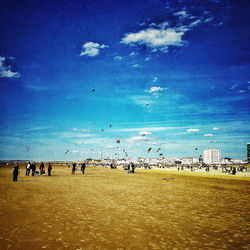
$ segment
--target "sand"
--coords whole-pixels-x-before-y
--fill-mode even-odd
[[[98,167],[87,167],[84,175],[78,170],[75,175],[71,175],[71,168],[64,166],[53,166],[52,176],[25,177],[25,167],[21,167],[21,173],[16,184],[12,180],[12,168],[0,168],[0,185],[1,189],[0,208],[0,249],[175,249],[250,249],[250,215],[249,190],[250,178],[238,176],[216,175],[183,171],[167,171],[136,169],[136,174],[129,174],[121,169],[113,169]]]

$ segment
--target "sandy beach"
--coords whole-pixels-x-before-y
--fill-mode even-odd
[[[135,174],[129,174],[120,168],[116,169],[97,167],[87,167],[83,176],[78,168],[75,175],[71,175],[71,169],[66,166],[53,166],[52,177],[47,177],[47,165],[45,176],[25,176],[25,169],[22,165],[18,182],[12,183],[12,168],[0,168],[0,177],[1,194],[0,203],[0,249],[185,249],[249,249],[250,232],[249,225],[250,196],[249,192],[250,182],[249,173],[235,176],[213,172],[208,173],[199,172],[153,169],[149,170],[137,169]]]

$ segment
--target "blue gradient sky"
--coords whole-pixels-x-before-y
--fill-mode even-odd
[[[194,1],[161,1],[155,0],[145,1],[92,1],[0,1],[1,30],[0,49],[0,159],[67,160],[79,160],[91,157],[125,157],[124,150],[130,157],[135,158],[139,156],[156,157],[161,153],[166,157],[199,156],[206,148],[216,148],[222,150],[222,157],[228,157],[246,159],[246,143],[250,141],[250,117],[249,20],[250,4],[245,1],[210,0]],[[122,143],[115,143],[118,137]],[[152,146],[151,153],[146,151]],[[160,152],[156,152],[161,147]]]

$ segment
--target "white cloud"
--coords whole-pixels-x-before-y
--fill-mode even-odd
[[[195,21],[190,24],[189,23],[189,27],[193,28],[194,27],[201,23],[201,21],[199,19]]]
[[[84,55],[86,56],[93,57],[98,55],[99,54],[99,50],[105,48],[109,46],[103,44],[101,45],[97,43],[92,42],[88,42],[84,44],[83,43],[81,54],[80,52],[80,56],[84,56]]]
[[[231,86],[230,89],[231,90],[235,89],[239,84],[235,84]]]
[[[117,132],[133,132],[148,131],[155,132],[169,130],[175,129],[175,127],[146,127],[142,128],[129,128],[114,130]]]
[[[33,91],[45,91],[49,89],[48,87],[39,85],[26,85],[28,84],[24,85],[24,88],[26,88]]]
[[[143,45],[143,44],[155,51],[159,50],[163,52],[167,52],[169,46],[183,46],[184,42],[182,39],[184,32],[179,32],[172,28],[165,29],[149,28],[144,30],[138,31],[140,32],[126,34],[124,38],[122,39],[121,43],[132,45],[136,44]]]
[[[148,135],[153,134],[151,132],[147,131],[140,131],[139,134],[142,135]]]
[[[105,147],[110,149],[115,147],[111,145],[107,145],[109,146],[107,146]]]
[[[150,90],[146,90],[145,92],[147,92],[151,93],[165,90],[167,88],[155,87],[151,87]]]
[[[150,61],[152,59],[150,57],[146,57],[145,60],[146,61]]]
[[[137,64],[132,65],[133,68],[138,68],[140,66]]]
[[[159,24],[158,27],[161,29],[165,29],[169,26],[169,22],[168,21],[164,21],[164,22]]]
[[[212,134],[204,134],[205,137],[212,137],[214,135]]]
[[[13,72],[12,70],[12,66],[10,65],[6,65],[6,58],[4,56],[0,56],[0,77],[5,78],[19,78],[20,76],[21,75],[17,72]]]
[[[113,58],[116,60],[122,60],[122,57],[118,55]]]
[[[204,21],[204,23],[207,23],[213,21],[213,18],[211,16],[210,18],[206,18]]]
[[[176,12],[172,15],[177,16],[178,16],[182,18],[185,18],[189,16],[185,10],[183,10],[181,11]]]
[[[158,81],[158,77],[154,77],[154,78],[152,82],[157,82]]]
[[[90,132],[90,130],[86,129],[82,129],[74,128],[71,130],[75,131],[86,132]]]
[[[198,129],[187,129],[187,132],[198,132],[200,130]]]
[[[239,90],[238,93],[242,93],[246,92],[246,90]]]
[[[77,150],[73,150],[72,153],[79,153],[79,151]]]
[[[214,127],[213,129],[214,131],[219,130],[219,128]]]
[[[124,140],[129,143],[133,143],[139,141],[143,141],[147,140],[147,138],[140,136],[133,136],[135,137],[131,137],[127,139]]]

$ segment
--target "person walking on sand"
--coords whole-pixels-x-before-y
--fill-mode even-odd
[[[32,176],[34,176],[36,171],[36,163],[34,161],[32,164]]]
[[[44,172],[44,165],[43,161],[40,165],[40,174],[41,176]]]
[[[86,166],[86,165],[84,161],[81,165],[81,169],[83,175],[84,174]]]
[[[30,172],[31,165],[30,160],[27,164],[26,169],[26,176],[29,176]]]
[[[19,172],[19,167],[17,163],[15,163],[13,170],[13,181],[16,182],[17,182],[17,180]]]
[[[76,163],[74,161],[72,169],[72,174],[75,174],[76,167]]]
[[[50,162],[48,165],[48,176],[52,176],[51,175],[52,166]]]

